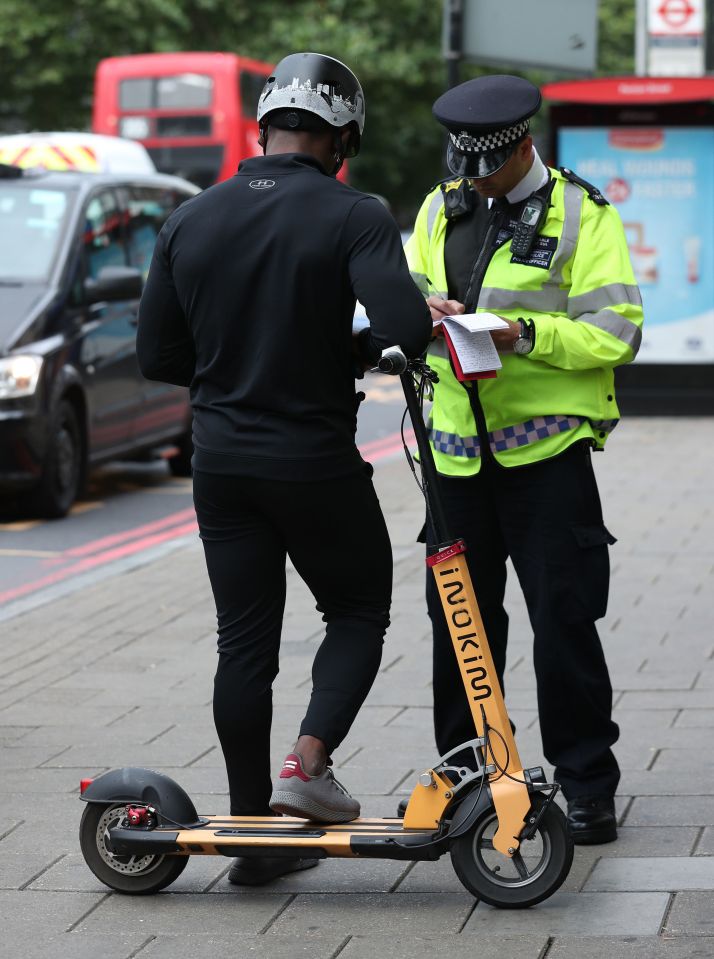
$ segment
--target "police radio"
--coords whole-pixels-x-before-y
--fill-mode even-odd
[[[511,251],[514,256],[525,257],[529,255],[536,237],[546,217],[551,195],[556,181],[551,179],[545,195],[536,192],[527,199],[518,222],[515,228],[511,244]]]
[[[538,195],[533,195],[527,201],[524,207],[519,220],[515,228],[511,244],[511,251],[513,255],[521,257],[528,257],[537,234],[544,220],[548,207],[548,200]]]

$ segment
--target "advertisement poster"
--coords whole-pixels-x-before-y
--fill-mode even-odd
[[[669,363],[711,363],[714,359],[714,152],[714,130],[698,128],[566,128],[559,130],[558,161],[600,188],[611,203],[618,209],[626,232],[635,275],[643,297],[645,320],[642,344],[636,362]]]

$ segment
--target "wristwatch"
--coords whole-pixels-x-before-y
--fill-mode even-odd
[[[519,317],[518,321],[520,326],[520,334],[513,344],[513,349],[516,354],[523,355],[527,355],[533,350],[535,343],[535,327],[532,320],[525,320]]]

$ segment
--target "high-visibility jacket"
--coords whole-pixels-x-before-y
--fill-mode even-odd
[[[590,438],[599,449],[620,418],[614,394],[614,367],[632,360],[639,348],[643,318],[641,297],[634,278],[622,223],[614,207],[595,204],[582,187],[567,180],[559,171],[549,170],[555,181],[546,218],[539,232],[539,245],[545,252],[537,265],[511,262],[511,239],[496,249],[486,270],[475,311],[490,311],[510,320],[533,319],[536,345],[530,355],[500,354],[503,366],[496,378],[463,383],[456,379],[442,336],[432,341],[427,359],[439,376],[428,426],[438,472],[454,476],[467,476],[479,472],[481,443],[487,442],[500,465],[518,466],[552,457],[580,438]],[[447,226],[441,186],[426,196],[405,249],[413,278],[424,295],[448,295],[444,253]],[[483,410],[487,436],[479,436],[470,391],[478,390],[476,400]]]

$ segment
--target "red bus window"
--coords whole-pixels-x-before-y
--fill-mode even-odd
[[[136,79],[129,79],[121,81],[119,85],[119,105],[121,110],[136,110],[151,109],[153,105],[153,87],[154,81],[149,78],[140,78]]]
[[[187,73],[179,75],[159,77],[156,82],[156,109],[182,109],[207,108],[211,106],[213,91],[213,79],[209,76],[193,73]]]

